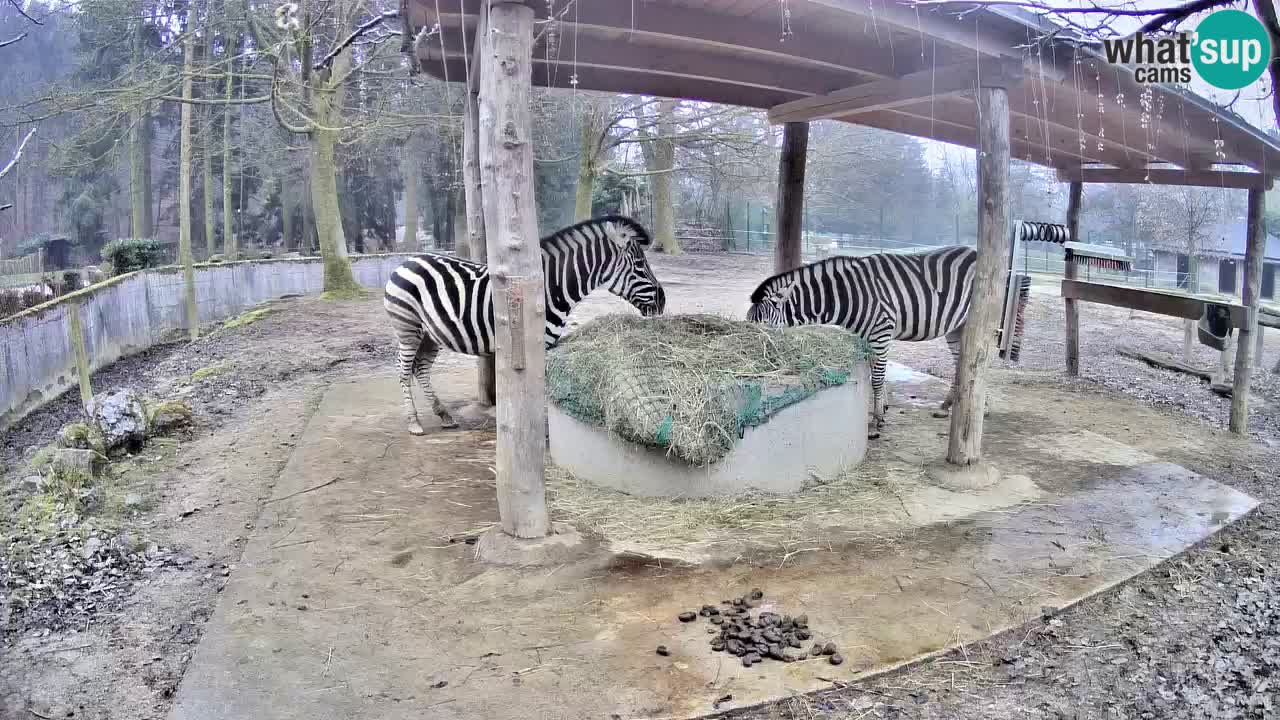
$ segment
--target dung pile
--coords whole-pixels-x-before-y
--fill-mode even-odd
[[[845,330],[828,326],[778,328],[711,315],[670,315],[653,318],[617,314],[604,316],[584,324],[547,354],[546,384],[549,400],[579,421],[605,428],[634,443],[668,450],[671,455],[699,467],[723,458],[748,427],[763,424],[776,412],[825,388],[845,384],[855,367],[871,355],[865,341]]]
[[[699,616],[706,618],[710,624],[709,632],[715,635],[710,641],[710,648],[716,652],[726,652],[740,658],[745,668],[769,659],[789,663],[812,657],[826,656],[831,664],[840,665],[844,660],[834,642],[814,642],[806,654],[802,648],[815,637],[806,614],[794,617],[767,611],[752,616],[752,609],[760,604],[764,595],[760,589],[753,589],[748,595],[731,600],[721,601],[723,608],[713,605],[705,605],[697,612],[690,611],[679,614],[678,619],[684,623],[693,622]],[[667,655],[665,646],[658,646],[659,655]]]

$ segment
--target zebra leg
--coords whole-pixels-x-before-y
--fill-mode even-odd
[[[413,398],[412,385],[418,349],[421,345],[421,339],[410,341],[406,338],[400,338],[398,342],[397,362],[399,369],[399,378],[403,399],[403,405],[408,431],[413,435],[423,435],[424,431],[419,421],[416,406]]]
[[[886,396],[885,385],[884,381],[887,364],[886,356],[878,353],[873,357],[871,365],[871,380],[873,401],[872,422],[872,427],[868,433],[868,439],[878,439],[884,426],[885,410],[884,400]]]
[[[436,395],[432,387],[430,373],[439,352],[439,347],[431,338],[424,338],[419,346],[413,362],[413,373],[427,400],[431,403],[433,411],[439,418],[444,429],[453,429],[459,427],[457,423],[443,404]]]
[[[956,400],[959,365],[960,361],[960,347],[963,328],[963,324],[944,335],[955,364],[952,382],[947,395],[937,411],[932,414],[937,418],[947,418],[950,414],[950,409]]]

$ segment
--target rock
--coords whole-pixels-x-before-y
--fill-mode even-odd
[[[92,536],[86,540],[81,552],[83,558],[88,559],[98,552],[102,545],[102,540],[96,536]]]
[[[123,499],[123,503],[126,508],[132,509],[140,507],[143,504],[144,500],[142,495],[138,493],[127,493]]]
[[[50,470],[54,477],[66,485],[72,487],[88,484],[97,475],[104,457],[94,450],[66,448],[60,448],[53,451],[49,465]]]
[[[46,482],[42,476],[38,475],[28,475],[22,479],[20,487],[24,492],[31,493],[38,493],[44,489]]]
[[[829,660],[830,664],[835,665],[839,665],[843,663],[844,659],[842,655],[837,653],[830,656]]]
[[[697,614],[691,611],[687,611],[679,614],[678,619],[682,622],[686,623],[694,621],[697,617]]]
[[[103,437],[106,449],[111,450],[124,446],[136,449],[145,439],[148,426],[148,418],[142,398],[134,391],[125,389],[97,396],[90,403],[88,411],[94,425]]]
[[[182,400],[170,400],[157,404],[151,411],[149,426],[150,432],[154,434],[165,433],[177,428],[192,425],[194,413],[189,403]]]
[[[668,648],[664,645],[659,645],[656,649],[656,653],[661,656],[669,656],[670,652]]]
[[[183,502],[180,516],[185,518],[197,512],[202,508],[199,502],[192,498],[185,498]]]

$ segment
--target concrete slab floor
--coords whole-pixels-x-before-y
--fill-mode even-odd
[[[1045,434],[1019,413],[991,411],[987,420],[987,457],[1006,473],[1028,477],[1042,500],[1008,507],[990,502],[967,514],[942,506],[956,498],[940,488],[919,487],[902,511],[924,517],[908,542],[885,547],[800,548],[767,562],[710,563],[688,567],[619,558],[601,550],[580,563],[551,568],[502,568],[479,563],[466,540],[497,519],[491,464],[494,439],[489,429],[411,437],[403,430],[397,385],[391,376],[336,383],[328,392],[277,483],[176,695],[171,720],[386,720],[436,718],[467,720],[689,717],[712,712],[714,700],[732,694],[721,710],[826,687],[831,679],[849,680],[1031,620],[1046,606],[1063,607],[1141,572],[1248,512],[1257,503],[1241,493],[1091,433]],[[821,659],[743,667],[736,658],[710,650],[704,622],[679,624],[677,613],[745,593],[755,586],[767,593],[761,609],[808,616],[816,639],[838,642],[847,660],[838,668]],[[892,414],[881,455],[913,458],[942,447],[947,421],[928,417],[940,384],[909,376],[893,389],[906,414]],[[474,379],[463,372],[437,383],[447,398],[466,398]],[[669,658],[654,654],[659,643],[671,649]]]

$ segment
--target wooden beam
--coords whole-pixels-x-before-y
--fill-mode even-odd
[[[1003,87],[982,87],[979,91],[978,214],[978,256],[969,309],[963,332],[952,392],[955,400],[951,415],[947,463],[966,467],[980,462],[986,398],[986,384],[989,362],[994,350],[994,328],[1000,317],[1003,283],[1009,263],[1010,239],[1008,229],[1010,148],[1008,92]]]
[[[1265,222],[1265,190],[1257,188],[1250,190],[1248,196],[1246,253],[1242,300],[1249,313],[1247,321],[1237,327],[1238,342],[1235,361],[1231,411],[1229,425],[1230,432],[1240,435],[1247,435],[1248,417],[1248,401],[1252,370],[1251,356],[1253,335],[1258,330],[1257,321],[1263,260],[1266,241]]]
[[[1075,299],[1067,298],[1064,294],[1065,316],[1066,369],[1068,376],[1079,377],[1079,308]],[[1079,237],[1079,227],[1082,202],[1083,182],[1070,182],[1066,223],[1071,241]],[[1064,272],[1065,278],[1071,280],[1076,279],[1077,267],[1074,262],[1066,262]]]
[[[956,48],[962,48],[995,57],[1023,57],[1023,51],[1012,44],[983,32],[976,15],[952,13],[921,8],[912,8],[895,0],[811,0],[815,4],[824,6],[863,18],[868,22],[874,22],[879,27],[899,31],[915,37],[929,37]]]
[[[480,84],[480,68],[483,62],[483,47],[485,40],[486,19],[482,13],[474,40],[474,47],[469,48],[473,59],[470,65],[464,114],[463,163],[464,195],[469,256],[479,262],[488,262],[488,255],[484,223],[483,196],[480,167],[479,150],[478,103]],[[496,402],[496,366],[494,356],[481,356],[477,363],[477,397],[480,404],[492,407]]]
[[[1119,355],[1142,361],[1154,367],[1165,369],[1190,375],[1206,382],[1213,382],[1214,378],[1213,373],[1193,365],[1185,361],[1179,361],[1166,353],[1156,352],[1148,352],[1122,345],[1116,345],[1116,351]]]
[[[818,96],[789,102],[769,109],[769,122],[776,124],[799,121],[808,121],[838,117],[848,119],[858,114],[914,104],[926,99],[934,99],[976,90],[979,77],[1003,75],[1018,78],[1022,76],[1021,64],[988,60],[980,63],[969,62],[916,72],[899,77],[875,81],[841,89]]]
[[[941,116],[929,117],[916,114],[916,110],[892,109],[857,117],[857,122],[863,125],[920,137],[929,137],[939,141],[974,149],[977,144],[977,129],[971,125]],[[1011,139],[1011,157],[1042,165],[1046,163],[1045,146]],[[1083,160],[1077,153],[1050,146],[1048,154],[1053,167],[1076,167]]]
[[[805,122],[789,122],[784,125],[783,141],[779,161],[778,185],[776,206],[775,259],[775,272],[780,273],[799,267],[802,263],[802,228],[805,176],[809,130],[809,124]]]
[[[694,7],[669,4],[637,6],[610,2],[583,2],[564,15],[557,13],[563,39],[577,37],[577,41],[594,37],[613,41],[621,31],[627,39],[658,41],[668,48],[695,49],[783,64],[799,70],[812,69],[856,73],[869,79],[888,77],[934,65],[931,49],[922,54],[919,46],[890,49],[851,41],[847,35],[836,30],[825,34],[817,30],[806,33],[806,42],[781,44],[776,23],[758,21]],[[452,1],[442,6],[439,16],[446,31],[464,24],[463,12],[469,18],[474,17],[485,0],[462,0],[460,13],[458,3]],[[411,4],[423,8],[430,25],[437,16],[431,0],[412,0]],[[565,42],[558,53],[572,63],[574,56],[571,42]],[[547,6],[542,3],[533,3],[539,20],[547,20]]]
[[[1249,314],[1243,305],[1220,302],[1189,295],[1150,289],[1107,284],[1103,283],[1064,279],[1061,286],[1061,296],[1067,298],[1198,321],[1203,314],[1205,306],[1210,303],[1225,306],[1228,310],[1233,328],[1241,328]]]
[[[1272,188],[1273,176],[1258,173],[1239,171],[1187,170],[1176,168],[1132,168],[1128,169],[1084,167],[1071,171],[1059,171],[1058,176],[1060,181],[1070,182],[1077,181],[1092,183],[1149,183],[1155,185],[1198,186],[1253,190],[1251,189],[1268,190]]]
[[[530,102],[534,12],[529,6],[508,2],[492,4],[480,70],[479,141],[486,235],[493,237],[487,251],[495,323],[497,383],[497,434],[496,465],[498,502],[502,531],[517,538],[543,538],[551,531],[545,500],[546,407],[544,393],[545,347],[545,291],[535,207]]]

